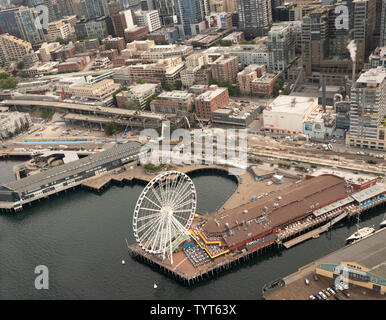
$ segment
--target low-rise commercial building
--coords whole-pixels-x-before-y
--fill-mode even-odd
[[[219,87],[216,85],[211,85],[206,92],[201,94],[195,98],[195,108],[197,117],[201,119],[208,120],[212,120],[212,115],[214,111],[221,107],[225,106],[229,104],[229,98],[228,89]]]
[[[152,32],[147,35],[147,39],[152,40],[153,40],[157,43],[160,43],[167,42],[170,44],[174,44],[178,39],[179,38],[177,29],[173,27],[169,27],[171,28],[162,28],[158,30]]]
[[[318,98],[280,95],[263,111],[263,123],[264,129],[274,133],[285,134],[304,134],[304,123],[307,117],[318,108]]]
[[[173,90],[174,91],[166,92],[168,91],[163,92],[154,100],[150,104],[152,112],[162,113],[177,114],[178,111],[187,112],[192,111],[193,107],[194,100],[193,98],[193,94],[185,91]]]
[[[120,84],[116,84],[112,79],[106,79],[98,82],[90,83],[79,84],[75,84],[69,87],[68,92],[69,95],[75,98],[85,99],[90,100],[94,100],[104,102],[107,98],[111,98],[111,95],[120,88]]]
[[[276,82],[281,75],[281,73],[264,73],[262,76],[257,78],[252,81],[252,94],[255,95],[262,97],[271,97],[273,94],[274,86]]]
[[[90,58],[88,57],[73,57],[75,58],[70,58],[63,62],[58,65],[58,72],[60,73],[69,72],[73,72],[82,71],[90,60]]]
[[[117,106],[121,108],[123,107],[128,108],[134,107],[138,105],[143,109],[147,103],[147,99],[159,91],[161,85],[157,84],[147,83],[145,84],[138,84],[130,86],[128,90],[124,90],[120,92],[116,95]],[[135,102],[133,101],[137,101],[137,105]]]
[[[253,103],[243,103],[233,102],[228,105],[224,107],[219,108],[212,112],[212,120],[213,126],[236,128],[246,128],[253,120],[257,119],[258,114],[261,112],[261,107]]]

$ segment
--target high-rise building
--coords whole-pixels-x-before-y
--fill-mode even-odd
[[[60,0],[56,3],[58,3],[58,6],[61,17],[67,16],[71,16],[75,14],[72,0]]]
[[[273,26],[268,33],[268,38],[267,42],[268,50],[270,58],[269,59],[268,72],[285,71],[296,58],[295,52],[296,40],[295,32],[293,26],[291,22],[287,23],[285,22]]]
[[[11,8],[9,9],[5,9],[0,11],[0,26],[2,29],[3,33],[7,33],[14,36],[18,38],[21,38],[21,33],[18,25],[16,20],[16,16],[15,14],[18,10],[18,8]]]
[[[119,0],[121,10],[131,9],[132,10],[140,10],[141,8],[141,0]]]
[[[157,10],[145,11],[139,10],[134,12],[136,24],[141,27],[145,26],[147,27],[149,32],[152,32],[161,28],[161,23],[159,15]]]
[[[24,7],[20,7],[18,11],[15,12],[16,21],[20,31],[23,40],[30,42],[32,44],[40,43],[44,41],[45,37],[44,38],[43,27],[36,23],[38,16],[36,11],[32,8]]]
[[[110,34],[108,30],[109,30],[108,22],[106,17],[101,17],[95,19],[79,21],[75,26],[75,31],[77,39],[94,38],[101,40],[105,38]]]
[[[353,0],[354,10],[354,38],[356,42],[357,48],[357,70],[362,69],[365,61],[369,55],[374,49],[376,45],[374,38],[374,34],[376,22],[376,0]]]
[[[346,144],[353,146],[371,149],[377,149],[384,150],[386,141],[385,137],[386,127],[385,117],[386,115],[386,70],[379,66],[378,68],[369,70],[361,75],[351,89],[350,125],[350,129],[346,136]]]
[[[205,4],[204,0],[175,0],[175,11],[177,18],[177,23],[176,25],[179,31],[180,37],[196,35],[206,28],[205,15]]]
[[[0,62],[19,61],[33,49],[30,43],[21,39],[20,39],[8,34],[0,34]]]
[[[105,14],[105,9],[101,0],[80,0],[80,4],[82,13],[85,18],[88,19],[92,19],[106,15]]]
[[[174,11],[174,1],[172,0],[158,0],[156,1],[155,2],[155,9],[157,9],[158,10],[162,25],[165,26],[173,25],[174,21],[173,19]]]
[[[269,26],[272,20],[271,0],[238,0],[237,5],[238,14],[239,22],[239,29],[243,30],[246,38],[251,38],[264,35],[268,32]]]
[[[386,0],[382,0],[381,20],[380,23],[380,46],[386,46]]]
[[[124,10],[120,11],[117,13],[112,14],[112,19],[115,32],[116,36],[120,37],[124,37],[125,31],[127,28],[131,28],[134,27],[135,23],[135,18],[134,13],[133,11],[128,9],[129,10]]]

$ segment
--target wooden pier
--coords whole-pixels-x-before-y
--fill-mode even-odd
[[[327,231],[336,223],[347,217],[348,214],[349,213],[345,212],[340,215],[331,221],[313,230],[303,234],[295,238],[283,243],[283,246],[287,249],[292,247],[298,244],[321,234]]]

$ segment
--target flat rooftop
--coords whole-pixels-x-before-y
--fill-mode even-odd
[[[290,113],[299,114],[303,114],[310,108],[312,104],[318,101],[318,98],[300,96],[296,96],[280,95],[268,106],[273,109],[270,111],[277,112]]]
[[[359,83],[374,83],[379,84],[383,82],[386,76],[386,72],[382,67],[378,67],[378,68],[371,69],[361,74],[359,78],[358,78],[356,82]]]
[[[219,87],[218,88],[214,90],[210,89],[208,90],[196,97],[196,100],[199,100],[210,101],[226,90],[227,90],[227,88]]]

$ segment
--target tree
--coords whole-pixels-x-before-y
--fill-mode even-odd
[[[24,61],[21,61],[17,63],[17,67],[19,70],[23,69],[25,65]]]
[[[145,84],[146,82],[147,81],[141,78],[138,78],[137,80],[137,84]]]
[[[156,44],[159,45],[167,45],[170,43],[166,40],[162,40],[160,41],[156,41]]]
[[[7,79],[9,76],[9,74],[5,72],[1,72],[0,75],[0,79]]]
[[[151,101],[152,101],[157,98],[158,94],[156,93],[155,93],[149,97],[146,101],[145,110],[146,110],[150,111],[151,109],[150,105]]]
[[[117,131],[117,126],[115,122],[108,122],[105,126],[105,131],[107,135],[112,135],[116,133]]]
[[[61,43],[59,44],[64,45],[68,44],[68,41],[60,37],[57,37],[55,41]]]
[[[251,41],[245,40],[244,40],[240,43],[242,44],[246,44],[244,45],[251,44],[256,44],[256,41],[254,40],[249,40]]]
[[[0,88],[3,89],[12,89],[16,88],[18,81],[16,78],[12,77],[7,77],[9,78],[1,79],[0,82]]]
[[[232,46],[232,41],[230,40],[220,40],[219,44],[221,45],[219,46]]]

